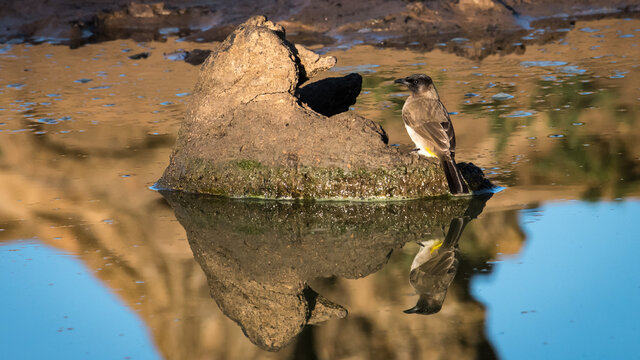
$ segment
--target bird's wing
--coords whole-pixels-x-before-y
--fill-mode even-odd
[[[455,151],[456,144],[454,128],[450,119],[449,113],[442,102],[438,101],[439,107],[440,105],[440,109],[439,111],[443,114],[445,114],[447,121],[442,123],[444,129],[447,134],[449,139],[450,151],[453,152]]]
[[[430,260],[423,264],[418,268],[421,272],[436,276],[438,275],[442,276],[450,271],[452,267],[456,266],[458,261],[456,255],[456,250],[452,249],[447,249]]]
[[[448,117],[448,114],[441,103],[437,100],[425,100],[419,99],[412,101],[408,101],[403,108],[402,114],[404,122],[408,126],[419,135],[432,143],[434,149],[430,149],[438,155],[449,154],[451,142],[449,132],[453,133],[453,128]]]
[[[438,290],[446,289],[451,283],[457,272],[459,264],[455,249],[448,250],[411,271],[409,279],[412,286],[420,293],[433,293]]]

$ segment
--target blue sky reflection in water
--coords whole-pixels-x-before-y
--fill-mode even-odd
[[[12,294],[0,297],[0,314],[2,314],[0,359],[160,359],[150,338],[145,325],[132,310],[125,305],[104,284],[93,277],[82,263],[73,256],[45,245],[36,240],[6,242],[0,245],[0,282],[3,294]]]
[[[638,257],[640,250],[637,228],[637,218],[640,213],[640,201],[587,203],[574,201],[565,203],[551,203],[536,209],[520,211],[520,221],[527,238],[524,248],[519,254],[496,263],[492,273],[486,276],[476,275],[472,281],[472,294],[487,306],[487,332],[499,355],[505,359],[567,359],[571,358],[592,359],[623,359],[636,358],[640,352],[640,314],[637,309],[640,292],[640,279],[638,275]]]

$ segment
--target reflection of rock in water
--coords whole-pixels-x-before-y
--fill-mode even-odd
[[[195,257],[207,276],[211,295],[224,313],[238,323],[251,341],[263,349],[276,350],[290,342],[306,325],[346,316],[346,310],[323,297],[307,286],[307,281],[320,277],[339,276],[349,278],[360,278],[378,270],[386,263],[391,252],[405,243],[431,236],[454,217],[463,216],[469,199],[418,201],[391,203],[313,203],[258,201],[242,201],[172,192],[163,192],[185,229]]]
[[[463,217],[456,217],[452,219],[444,239],[432,239],[420,242],[421,248],[416,255],[411,266],[410,283],[419,296],[417,304],[413,308],[403,311],[409,314],[421,314],[428,315],[437,313],[441,309],[449,287],[453,281],[459,267],[459,257],[458,242],[467,224],[481,213],[486,202],[492,195],[488,195],[472,199]]]

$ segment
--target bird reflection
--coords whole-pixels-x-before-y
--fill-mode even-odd
[[[481,213],[487,200],[492,196],[487,195],[474,198],[463,216],[452,219],[444,239],[433,239],[419,242],[420,248],[412,263],[409,278],[411,285],[419,296],[416,306],[403,311],[408,314],[420,314],[427,315],[434,314],[440,311],[448,290],[456,275],[459,265],[459,255],[458,242],[467,224]]]

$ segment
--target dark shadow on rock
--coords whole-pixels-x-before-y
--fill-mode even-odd
[[[351,105],[355,104],[357,97],[360,93],[362,86],[362,76],[356,73],[352,73],[343,77],[335,77],[323,79],[306,85],[298,90],[297,94],[301,102],[304,103],[316,112],[325,116],[329,117],[348,110]]]
[[[317,293],[307,285],[310,280],[336,276],[353,279],[363,277],[380,270],[387,262],[392,251],[401,247],[408,241],[416,241],[437,236],[452,218],[464,217],[471,200],[466,198],[377,203],[327,202],[282,202],[251,200],[234,200],[226,198],[169,191],[161,192],[174,210],[176,217],[185,229],[195,258],[202,268],[207,278],[211,295],[224,314],[239,324],[248,338],[262,349],[274,351],[289,343],[307,326],[346,316],[346,309]]]
[[[482,170],[474,164],[469,162],[460,162],[456,164],[467,184],[470,190],[474,192],[480,192],[492,189],[495,187],[490,180],[486,178]]]

